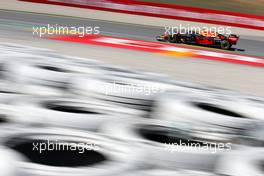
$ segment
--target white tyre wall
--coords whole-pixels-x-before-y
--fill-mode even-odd
[[[26,127],[19,123],[19,120],[17,120],[18,117],[14,115],[14,113],[12,107],[9,107],[9,108],[6,106],[0,105],[0,138],[0,143],[5,137],[5,135],[11,132],[17,131],[16,130],[21,126]],[[15,108],[14,106],[13,108]]]
[[[60,89],[58,88],[46,86],[37,85],[27,84],[21,84],[5,80],[0,82],[0,94],[4,94],[23,95],[43,96],[45,97],[50,96],[62,96],[66,94],[65,90]]]
[[[249,148],[245,147],[227,154],[221,157],[216,168],[216,173],[224,175],[237,176],[260,176],[264,175],[264,152],[263,148]]]
[[[216,163],[220,155],[224,152],[228,152],[229,148],[225,150],[216,150],[216,148],[204,147],[205,148],[193,147],[186,145],[180,145],[176,147],[173,144],[176,142],[183,142],[189,140],[189,142],[193,140],[195,144],[195,142],[204,141],[210,144],[219,143],[228,143],[228,145],[231,145],[228,140],[224,141],[217,141],[213,142],[211,139],[207,140],[206,138],[200,139],[199,140],[196,136],[192,136],[192,132],[185,132],[180,129],[177,129],[170,126],[170,124],[160,121],[146,121],[125,123],[119,123],[116,121],[102,126],[99,131],[110,136],[115,139],[125,141],[131,145],[135,145],[136,147],[144,150],[147,156],[146,156],[144,161],[147,166],[159,167],[163,167],[171,169],[188,169],[192,170],[213,171]]]
[[[262,115],[264,112],[264,98],[259,96],[250,95],[237,92],[230,91],[224,90],[226,91],[222,91],[216,90],[216,92],[210,93],[211,92],[206,92],[204,93],[204,97],[209,97],[215,99],[224,100],[230,101],[236,103],[241,105],[239,106],[246,108],[248,113],[254,114],[255,117],[260,120],[264,120],[263,115]]]
[[[146,76],[145,78],[114,76],[106,77],[108,76],[96,79],[94,78],[81,77],[73,78],[70,85],[70,91],[77,95],[81,96],[97,98],[103,101],[110,102],[114,104],[121,105],[132,108],[136,109],[149,110],[153,104],[153,100],[159,95],[167,91],[188,92],[194,91],[195,89],[189,85],[181,82],[171,81],[166,81],[155,79],[150,76]]]
[[[113,106],[103,103],[98,102],[98,101],[93,99],[89,100],[84,100],[76,99],[71,97],[67,98],[61,98],[56,98],[29,98],[24,101],[24,99],[14,102],[17,107],[16,113],[17,119],[20,123],[25,124],[36,124],[52,126],[61,126],[66,127],[77,128],[87,130],[95,130],[101,125],[106,122],[110,121],[114,119],[118,119],[121,121],[127,121],[134,120],[138,119],[144,115],[141,111]]]
[[[262,115],[264,112],[264,97],[257,96],[246,94],[239,92],[228,90],[215,89],[214,91],[206,91],[201,93],[199,92],[194,92],[195,96],[203,97],[207,98],[218,99],[216,100],[230,101],[239,104],[242,108],[239,109],[247,109],[247,111],[246,112],[253,115],[253,113],[255,117],[260,120],[264,120],[263,115]]]
[[[117,104],[137,109],[148,109],[151,105],[153,98],[156,94],[148,94],[143,91],[144,87],[138,87],[139,81],[135,82],[129,82],[130,80],[125,78],[109,79],[94,79],[81,77],[83,78],[79,78],[73,79],[70,90],[75,94],[81,96],[97,98],[103,101],[109,102],[110,103]]]
[[[55,51],[47,49],[34,47],[28,46],[20,45],[9,43],[0,43],[0,48],[4,50],[5,53],[7,53],[9,54],[5,56],[21,58],[29,57],[27,60],[29,60],[30,57],[45,58],[45,60],[44,61],[48,59],[52,59],[51,61],[55,62],[58,61],[64,61],[69,62],[69,61],[73,64],[77,64],[82,67],[85,65],[85,66],[96,65],[104,65],[103,62],[100,62],[92,59],[82,58],[64,55],[55,52]],[[91,73],[86,71],[90,69],[84,70],[86,69],[82,68],[82,71],[89,73]],[[33,60],[31,61],[37,61],[37,59]],[[74,67],[77,65],[71,65]]]
[[[200,124],[205,124],[233,129],[251,129],[258,121],[261,116],[257,113],[250,110],[255,108],[255,107],[234,101],[219,99],[208,97],[204,97],[187,94],[166,94],[156,101],[155,107],[153,111],[152,117],[154,118],[161,119],[173,122],[177,122],[190,123],[191,125]]]
[[[4,176],[17,176],[15,172],[15,167],[14,165],[15,161],[21,159],[21,157],[13,152],[9,149],[1,146],[0,149],[0,165],[1,175]]]
[[[60,87],[64,87],[67,82],[68,82],[70,74],[68,70],[64,69],[64,64],[62,63],[51,63],[45,62],[47,63],[43,63],[25,62],[24,62],[19,61],[12,63],[9,68],[9,75],[16,78],[15,81],[18,83],[29,84],[29,83],[33,84]]]
[[[22,130],[20,133],[9,134],[3,142],[2,144],[17,154],[19,154],[23,158],[16,159],[14,164],[16,176],[73,176],[99,176],[118,175],[135,169],[140,158],[140,157],[144,156],[140,149],[133,148],[123,143],[111,140],[93,133],[84,133],[80,131],[52,128],[30,128]],[[58,146],[53,145],[55,149],[53,150],[42,150],[40,155],[40,145],[33,150],[33,143],[37,146],[37,143],[44,145],[44,143],[47,145],[51,143],[56,144],[72,145],[73,144],[78,146],[79,148],[70,150],[69,148],[59,150]],[[89,151],[83,148],[90,146]],[[50,157],[43,158],[44,154]],[[67,153],[64,152],[66,149]],[[83,151],[83,153],[78,153]]]
[[[27,95],[37,96],[44,97],[60,97],[68,94],[63,90],[55,87],[45,86],[38,85],[26,84],[20,85],[22,84],[14,84],[11,86],[20,86],[20,88],[19,93]]]
[[[22,128],[27,128],[24,123],[21,123],[21,119],[24,119],[28,117],[24,116],[21,113],[18,117],[17,110],[20,107],[11,104],[12,101],[17,101],[18,99],[22,99],[26,97],[21,95],[11,94],[1,93],[0,96],[0,143],[5,137],[7,133],[13,132],[14,134],[15,130],[17,132]]]
[[[218,176],[212,173],[199,171],[185,170],[179,170],[157,169],[151,169],[147,170],[148,169],[140,171],[127,173],[126,176]]]
[[[115,96],[127,98],[132,98],[142,100],[150,100],[154,97],[159,93],[166,90],[167,89],[173,88],[173,85],[159,83],[157,82],[153,82],[141,80],[126,78],[113,77],[109,78],[94,79],[81,78],[74,80],[73,85],[77,89],[78,89],[82,90],[84,94],[86,90],[90,92],[93,92],[98,94],[102,94],[110,96]],[[143,91],[145,89],[150,90],[152,87],[157,89],[154,90],[157,92],[152,92],[148,93]],[[159,89],[158,91],[156,90]]]
[[[251,107],[247,109],[248,113],[254,114],[256,118],[264,122],[264,115],[263,117],[264,111],[264,98],[262,97],[255,96],[249,95],[242,95],[238,96],[238,98],[242,103],[243,105],[242,107],[246,108],[247,107]]]
[[[21,92],[21,87],[16,85],[16,84],[11,83],[8,81],[3,80],[1,81],[0,82],[0,96],[4,94],[14,95],[16,94],[20,94]]]
[[[243,145],[252,146],[264,147],[264,122],[262,122],[258,124],[253,130],[247,131],[244,135],[244,136],[241,140],[241,142]]]

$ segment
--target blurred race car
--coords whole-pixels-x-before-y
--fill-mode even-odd
[[[220,34],[216,32],[202,31],[200,33],[193,31],[189,31],[185,33],[178,33],[171,35],[172,34],[167,34],[161,35],[156,37],[157,40],[160,41],[175,43],[181,43],[190,44],[207,46],[218,47],[222,49],[229,50],[232,46],[237,44],[239,37],[239,36],[234,34],[226,35]]]

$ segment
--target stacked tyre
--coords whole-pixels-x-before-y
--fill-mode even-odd
[[[242,175],[264,175],[260,168],[264,165],[262,161],[264,134],[263,130],[264,98],[206,86],[174,80],[165,75],[141,71],[107,64],[91,59],[87,59],[62,55],[49,50],[6,43],[0,43],[0,49],[4,50],[0,55],[0,155],[0,166],[1,174],[5,176],[76,176],[94,175],[98,176],[110,175],[125,176],[129,175],[156,176],[162,175],[201,176],[214,176],[215,174],[235,176]],[[68,150],[57,150],[55,143],[59,147],[64,146]]]

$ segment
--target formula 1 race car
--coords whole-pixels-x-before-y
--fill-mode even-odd
[[[192,44],[197,45],[208,46],[217,47],[225,50],[229,50],[230,49],[232,45],[236,45],[239,38],[239,36],[233,34],[227,35],[223,35],[215,32],[211,33],[205,32],[198,33],[194,31],[189,31],[189,32],[182,34],[183,33],[178,33],[171,35],[172,34],[167,34],[165,33],[164,35],[158,36],[155,38],[159,41],[162,41],[167,42],[167,41],[171,43],[177,43]]]

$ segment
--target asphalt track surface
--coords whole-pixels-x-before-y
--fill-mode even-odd
[[[65,26],[100,26],[100,34],[105,35],[150,41],[155,41],[154,37],[159,34],[164,32],[163,28],[113,22],[109,21],[101,21],[90,19],[86,19],[47,15],[12,11],[0,11],[0,41],[17,43],[50,48],[62,53],[101,60],[113,64],[121,65],[141,69],[169,74],[173,77],[182,80],[195,82],[213,86],[217,86],[236,90],[253,94],[264,96],[264,69],[260,68],[221,62],[197,59],[184,57],[178,58],[167,57],[149,53],[96,46],[62,42],[58,41],[52,41],[33,36],[32,31],[32,26],[46,26],[47,24]],[[242,36],[236,48],[246,51],[230,51],[233,53],[247,54],[259,56],[264,56],[263,52],[264,38],[252,39],[247,36]]]
[[[32,29],[32,25],[37,26],[37,25],[41,26],[45,26],[48,24],[52,25],[65,26],[85,26],[83,27],[89,26],[93,27],[97,26],[100,27],[100,33],[103,35],[108,35],[118,37],[122,37],[126,38],[143,40],[150,41],[155,41],[155,36],[164,33],[165,29],[151,26],[144,26],[140,25],[119,23],[106,21],[101,21],[90,19],[73,18],[58,16],[43,15],[31,13],[18,12],[14,11],[0,11],[0,19],[6,21],[0,21],[0,25],[3,24],[12,24],[16,23],[17,26],[27,26]],[[250,39],[246,36],[241,36],[239,43],[234,48],[240,50],[235,52],[243,54],[247,54],[259,56],[264,56],[263,50],[264,44],[264,38],[256,40],[254,39]]]

